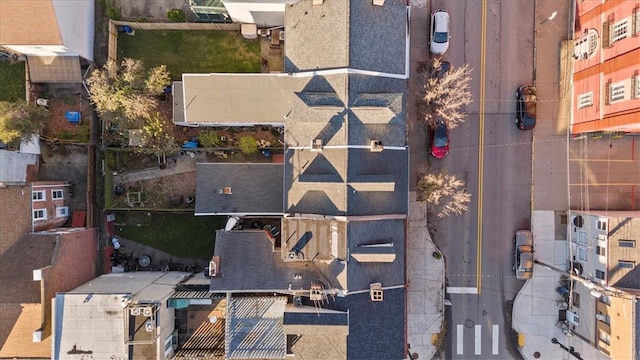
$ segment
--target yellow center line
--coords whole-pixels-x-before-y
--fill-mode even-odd
[[[482,0],[482,10],[480,52],[480,83],[479,106],[479,142],[478,165],[478,189],[477,193],[478,201],[477,238],[477,257],[476,286],[478,295],[481,294],[482,266],[482,217],[483,199],[483,171],[484,149],[484,116],[485,108],[484,104],[485,96],[485,61],[486,45],[485,41],[486,33],[486,14],[487,0]]]

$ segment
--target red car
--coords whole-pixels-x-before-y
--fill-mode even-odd
[[[436,126],[431,128],[431,153],[435,158],[440,159],[444,158],[448,155],[449,149],[448,129],[446,125],[443,121],[439,120],[436,122]]]

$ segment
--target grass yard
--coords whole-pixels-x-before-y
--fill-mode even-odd
[[[116,213],[117,222],[115,228],[116,234],[124,238],[144,244],[178,257],[193,257],[208,259],[212,256],[216,230],[224,228],[226,221],[226,217],[201,216],[196,217],[191,213],[170,213],[150,212],[130,211]]]
[[[8,61],[0,61],[0,101],[12,101],[25,100],[26,95],[25,90],[25,62],[21,62],[14,64]]]
[[[145,67],[149,69],[162,64],[166,65],[174,80],[180,80],[183,73],[259,73],[261,69],[260,40],[246,40],[238,32],[218,31],[176,31],[154,30],[136,30],[134,36],[122,35],[118,36],[118,59],[131,58],[142,60]]]

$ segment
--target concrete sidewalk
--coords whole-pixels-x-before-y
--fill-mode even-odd
[[[416,192],[410,192],[410,203],[408,229],[408,251],[407,255],[408,289],[408,309],[407,322],[409,351],[414,359],[428,359],[437,358],[439,351],[437,345],[444,347],[444,329],[442,329],[444,318],[444,258],[437,259],[433,256],[434,252],[440,253],[433,243],[427,228],[427,217],[426,204],[416,201]]]
[[[533,136],[532,204],[532,232],[534,236],[535,260],[540,263],[534,266],[532,279],[528,280],[518,294],[514,302],[511,327],[519,334],[519,350],[524,359],[603,359],[608,358],[587,342],[558,326],[559,310],[566,309],[563,299],[555,291],[560,285],[560,278],[567,266],[567,254],[566,225],[562,225],[559,216],[569,208],[567,152],[568,130],[571,114],[572,61],[570,57],[572,50],[571,13],[572,3],[552,0],[537,0],[534,26],[535,48],[534,66],[536,70],[535,81],[538,96],[537,123]],[[571,347],[575,350],[574,354],[567,352]],[[548,20],[555,11],[556,16]],[[551,341],[555,338],[557,343]]]

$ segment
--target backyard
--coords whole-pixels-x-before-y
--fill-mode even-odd
[[[121,34],[118,38],[118,59],[131,58],[142,60],[145,67],[149,69],[159,65],[166,65],[173,79],[180,80],[183,73],[261,73],[260,40],[245,40],[239,32],[221,31],[178,31],[156,30],[136,30],[133,36]]]
[[[117,222],[114,227],[117,236],[144,244],[178,257],[194,257],[208,259],[212,256],[215,237],[215,231],[224,228],[227,217],[217,217],[207,216],[197,217],[190,213],[176,213],[133,211],[116,212]]]
[[[25,99],[25,62],[12,63],[7,60],[0,60],[0,101],[11,101],[11,102]]]

